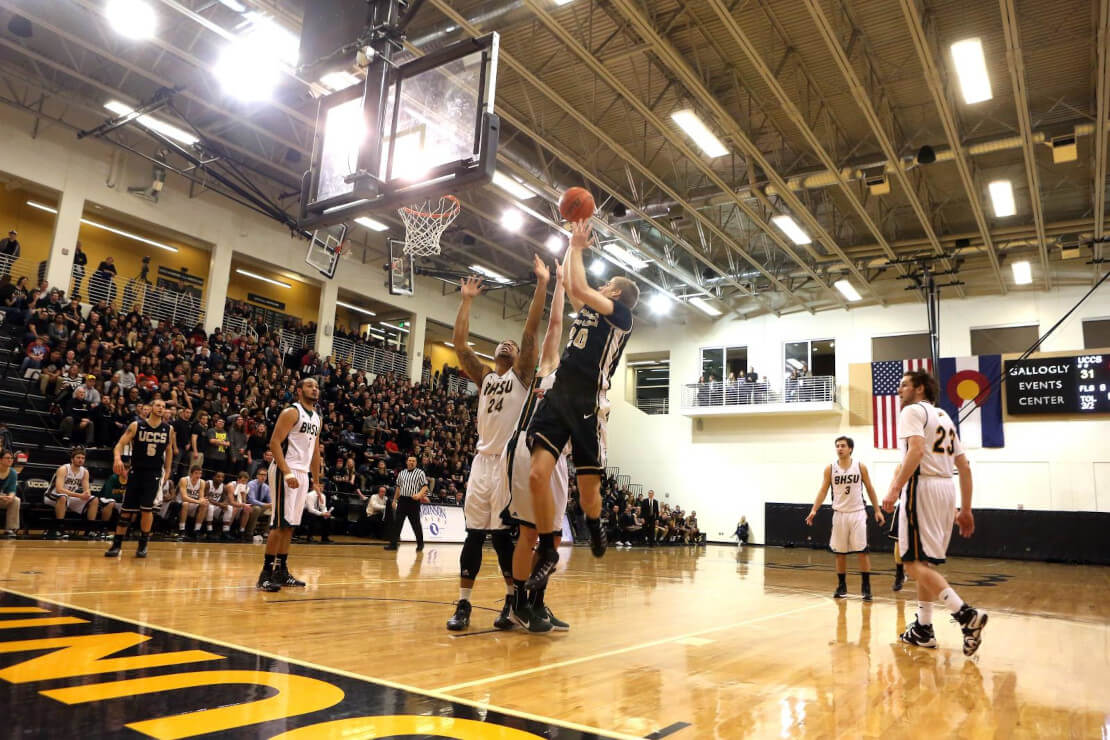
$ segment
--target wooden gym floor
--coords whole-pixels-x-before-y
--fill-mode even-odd
[[[206,646],[290,659],[289,671],[331,669],[339,676],[410,692],[385,714],[441,714],[416,700],[422,692],[484,720],[487,708],[529,721],[532,733],[570,738],[563,725],[587,736],[704,738],[777,737],[1106,737],[1110,730],[1110,568],[975,559],[951,560],[944,569],[963,598],[992,614],[979,655],[970,661],[961,654],[959,631],[938,603],[935,619],[939,650],[901,646],[895,637],[915,611],[912,583],[900,594],[891,593],[891,556],[873,555],[873,604],[858,600],[859,580],[850,559],[849,600],[835,601],[832,556],[820,551],[725,547],[613,550],[597,561],[584,548],[566,549],[547,600],[572,631],[540,635],[490,630],[504,594],[493,553],[487,549],[475,594],[470,633],[449,633],[443,628],[457,594],[458,545],[430,545],[420,555],[407,543],[396,554],[368,545],[294,546],[289,568],[309,586],[272,595],[253,590],[263,548],[250,545],[153,543],[148,561],[134,560],[132,541],[119,561],[103,559],[104,542],[0,541],[0,640],[42,638],[61,628],[5,630],[4,620],[34,612],[48,626],[74,610],[75,622],[145,625],[137,631]],[[111,735],[141,715],[89,714],[73,703],[22,724],[24,733],[49,720],[51,734],[80,729],[80,737]],[[34,676],[14,679],[11,667],[37,653],[17,654],[0,644],[0,714],[18,713]],[[528,737],[532,735],[465,733],[459,727],[422,733],[439,737]],[[274,735],[273,723],[238,729],[239,736]],[[128,676],[117,673],[83,678],[84,683]],[[404,734],[380,729],[355,736]],[[156,736],[186,736],[148,728]],[[39,691],[57,700],[65,693]]]

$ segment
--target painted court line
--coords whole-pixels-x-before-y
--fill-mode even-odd
[[[823,599],[817,603],[789,610],[699,630],[581,657],[466,682],[440,687],[434,690],[441,692],[450,692],[485,684],[502,681],[623,654],[680,640],[779,618],[827,606],[829,599]]]
[[[127,594],[142,593],[156,594],[162,593],[228,591],[235,590],[255,590],[254,586],[247,584],[246,585],[206,586],[162,589],[152,588],[125,590],[73,591],[58,592],[50,591],[41,592],[45,595],[57,595],[65,597],[83,595]],[[367,580],[362,579],[355,581],[325,582],[310,585],[314,588],[329,586],[358,585],[373,585],[389,583],[409,583],[412,579]],[[444,580],[457,581],[458,576],[420,578],[420,582]]]
[[[390,680],[370,676],[235,644],[225,641],[116,615],[106,612],[10,589],[2,589],[8,592],[25,598],[54,604],[66,608],[85,612],[127,623],[150,628],[230,649],[242,651],[320,671],[329,672],[357,680],[375,683],[391,688],[450,702],[454,702],[482,710],[489,710],[537,722],[563,727],[585,733],[594,733],[615,740],[643,740],[640,737],[545,716],[451,695],[436,689],[424,689]]]

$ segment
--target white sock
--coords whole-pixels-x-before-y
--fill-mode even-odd
[[[506,583],[506,595],[511,596],[515,594],[515,585],[511,582]]]
[[[223,532],[229,532],[230,530],[230,524],[224,524],[222,528]]]
[[[179,523],[179,531],[185,531],[185,524],[183,523]]]
[[[469,601],[471,598],[472,588],[466,588],[460,587],[460,600],[465,600]]]
[[[198,532],[202,529],[202,524],[200,523],[195,523],[194,526],[194,531]]]
[[[951,587],[949,587],[940,592],[939,597],[944,603],[951,613],[955,613],[959,611],[965,603]]]
[[[920,601],[919,604],[917,614],[917,620],[920,625],[927,626],[932,624],[933,602]]]

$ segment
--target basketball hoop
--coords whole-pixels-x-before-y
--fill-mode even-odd
[[[400,207],[398,212],[407,229],[403,248],[404,252],[411,256],[420,257],[440,254],[441,249],[440,242],[441,235],[461,212],[461,204],[454,195],[443,195],[434,210],[432,200],[413,207]]]

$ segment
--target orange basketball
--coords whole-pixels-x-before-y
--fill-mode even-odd
[[[589,219],[595,211],[595,202],[590,192],[584,188],[575,186],[568,189],[560,199],[559,208],[561,215],[566,221],[575,222]]]

